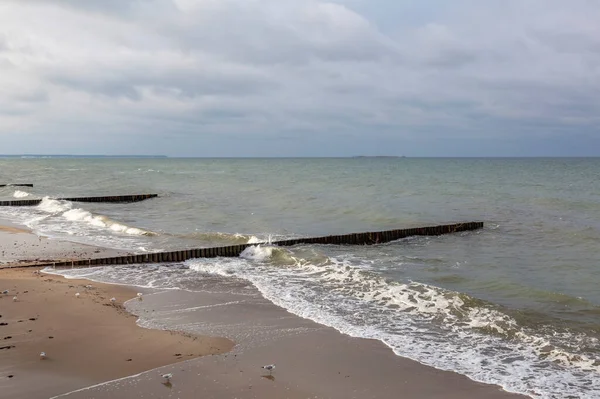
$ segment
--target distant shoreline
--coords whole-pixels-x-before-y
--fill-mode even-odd
[[[356,155],[358,156],[353,156],[350,158],[406,158],[406,156],[402,156],[386,155],[373,156],[363,155]]]
[[[40,154],[18,154],[14,155],[0,154],[0,158],[169,158],[165,155],[78,155],[60,154],[56,155]]]
[[[365,155],[343,156],[240,156],[180,156],[158,155],[76,155],[60,154],[56,155],[50,154],[0,154],[0,159],[213,159],[292,159],[409,159],[483,159],[490,160],[523,159],[595,159],[600,158],[598,155],[593,156],[404,156],[371,156]]]

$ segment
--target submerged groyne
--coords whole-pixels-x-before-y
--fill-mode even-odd
[[[157,194],[137,194],[133,195],[108,196],[94,197],[76,197],[56,198],[56,200],[62,200],[76,202],[101,203],[126,203],[139,202],[147,199],[159,197]],[[0,206],[38,206],[42,201],[42,199],[31,199],[29,200],[10,200],[0,201]]]
[[[289,246],[305,244],[344,245],[372,245],[385,243],[412,236],[436,236],[474,230],[483,228],[483,222],[468,222],[452,224],[406,229],[393,230],[314,237],[292,239],[273,242],[269,245],[278,246]],[[241,244],[228,246],[192,249],[165,252],[120,256],[116,257],[70,260],[64,260],[53,262],[46,262],[28,265],[30,267],[81,267],[138,264],[180,262],[196,258],[237,257],[247,248],[259,244]]]

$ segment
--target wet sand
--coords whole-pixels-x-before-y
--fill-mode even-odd
[[[105,381],[123,377],[200,356],[226,352],[234,345],[231,341],[220,338],[199,337],[166,331],[145,329],[136,325],[136,317],[123,309],[123,302],[136,297],[136,292],[128,287],[99,284],[81,280],[67,280],[61,277],[41,274],[31,269],[0,270],[0,290],[10,290],[8,295],[0,295],[0,348],[0,386],[1,398],[45,398]],[[42,360],[39,355],[43,351],[48,357]],[[109,301],[114,297],[116,302]]]
[[[4,220],[0,220],[0,267],[14,265],[25,265],[52,260],[72,260],[84,258],[105,257],[127,255],[128,252],[109,249],[99,248],[93,246],[51,239],[33,234],[25,227],[16,225]]]
[[[123,301],[135,297],[136,290],[122,286],[105,285],[83,280],[67,280],[58,276],[33,274],[33,269],[0,270],[0,290],[11,289],[10,295],[0,298],[0,322],[9,322],[8,326],[0,326],[0,346],[15,346],[0,352],[0,390],[3,398],[46,398],[50,397],[93,398],[333,398],[473,399],[486,398],[498,399],[525,398],[503,391],[500,387],[477,383],[455,373],[437,370],[397,356],[380,341],[353,338],[308,320],[297,317],[257,296],[176,291],[149,291],[142,301],[134,300],[126,304],[127,309],[145,320],[160,325],[161,315],[180,307],[189,309],[192,304],[195,310],[177,313],[180,325],[191,325],[204,336],[195,338],[163,331],[143,329],[135,324],[136,318],[122,308]],[[33,256],[47,257],[46,246],[35,249],[22,245],[28,255],[16,257],[28,261]],[[0,232],[0,242],[17,239],[31,234]],[[271,375],[259,366],[275,362],[277,368]],[[174,373],[171,382],[165,385],[160,376],[164,373]],[[231,352],[231,340],[206,336],[224,336],[237,342]],[[12,302],[12,290],[19,291],[18,302]],[[40,361],[38,353],[47,351],[48,358]],[[119,299],[114,307],[107,300],[113,296]],[[63,249],[53,248],[47,253],[60,254]],[[130,377],[99,385],[95,384],[128,376]],[[212,353],[224,353],[220,355],[196,357]],[[80,299],[75,298],[75,292],[80,292]],[[85,289],[89,283],[95,288]]]

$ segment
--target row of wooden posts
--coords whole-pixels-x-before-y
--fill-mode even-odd
[[[148,199],[157,197],[157,194],[136,194],[132,195],[109,196],[93,197],[60,198],[55,198],[58,200],[62,200],[75,202],[112,203],[129,203],[142,201]],[[0,206],[38,206],[42,201],[42,199],[32,199],[30,200],[10,200],[0,201]]]
[[[258,244],[241,244],[237,245],[193,249],[103,258],[96,258],[47,262],[31,264],[32,267],[81,267],[135,264],[181,262],[195,258],[237,257],[247,248]],[[305,244],[344,245],[371,245],[385,243],[412,236],[435,236],[479,229],[483,227],[483,222],[468,222],[454,224],[405,229],[315,237],[301,238],[277,241],[270,244],[276,246],[289,246]],[[131,203],[157,197],[157,194],[139,194],[133,195],[91,197],[63,198],[56,199],[77,202]],[[35,206],[41,203],[41,198],[31,200],[18,200],[0,201],[0,206]],[[22,186],[33,187],[33,184],[4,184],[0,187],[13,186]]]
[[[182,262],[189,259],[200,258],[231,257],[237,257],[247,248],[259,244],[241,244],[237,245],[192,249],[164,252],[121,256],[115,257],[72,260],[32,264],[31,266],[42,267],[81,267],[138,264]],[[412,236],[434,236],[474,230],[483,228],[483,222],[470,222],[454,224],[406,229],[327,236],[291,239],[273,242],[272,246],[290,246],[304,244],[355,245],[369,245],[380,244]]]

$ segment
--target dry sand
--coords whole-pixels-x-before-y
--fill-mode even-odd
[[[10,293],[0,300],[0,328],[0,367],[0,398],[46,398],[57,396],[73,399],[102,398],[262,398],[266,399],[307,398],[497,399],[516,399],[525,397],[508,393],[495,386],[477,383],[455,373],[437,370],[397,356],[380,341],[352,338],[308,320],[297,317],[263,299],[248,300],[233,295],[182,291],[157,292],[144,298],[142,302],[135,300],[127,307],[148,314],[186,302],[199,307],[197,312],[186,313],[190,323],[208,325],[208,331],[228,331],[229,326],[239,333],[222,335],[244,337],[230,353],[233,342],[224,338],[192,337],[164,331],[143,329],[135,324],[136,318],[122,308],[123,301],[135,297],[135,291],[128,287],[107,285],[81,280],[68,280],[57,276],[33,274],[34,269],[0,269],[0,290],[9,289]],[[0,249],[10,252],[12,259],[30,261],[36,258],[107,256],[105,250],[41,239],[13,228],[0,232]],[[261,370],[260,365],[275,362],[278,366],[272,375]],[[170,384],[163,384],[160,375],[169,372],[174,374]],[[39,351],[47,352],[48,359],[39,360]],[[132,376],[104,384],[96,384],[126,376]],[[115,306],[109,303],[111,297],[118,298]],[[18,291],[18,302],[11,299]],[[201,355],[224,353],[216,356]]]

